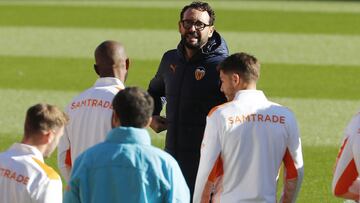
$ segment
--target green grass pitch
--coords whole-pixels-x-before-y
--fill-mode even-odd
[[[210,1],[216,13],[216,28],[225,38],[231,52],[245,51],[255,55],[262,64],[259,86],[270,99],[291,108],[297,116],[302,138],[305,170],[305,175],[298,202],[343,202],[331,195],[332,172],[344,128],[351,117],[360,107],[360,56],[360,26],[360,2],[324,1]],[[181,8],[189,2],[173,1],[76,1],[57,0],[29,1],[9,1],[0,1],[0,107],[0,151],[7,149],[12,143],[21,139],[25,112],[30,105],[40,102],[48,102],[64,108],[71,98],[94,83],[96,76],[93,70],[93,51],[98,44],[107,39],[122,41],[126,46],[131,62],[127,86],[139,86],[146,89],[149,81],[155,73],[161,56],[166,50],[175,48],[179,40],[177,25]],[[150,130],[152,137],[152,143],[159,147],[164,146],[164,134],[156,135]],[[46,161],[56,169],[56,152]]]

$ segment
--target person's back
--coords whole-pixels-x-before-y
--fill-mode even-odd
[[[67,107],[66,111],[69,115],[70,121],[66,127],[64,136],[59,143],[58,154],[58,165],[61,172],[66,181],[68,182],[72,166],[75,160],[83,151],[96,144],[102,142],[105,138],[107,133],[111,130],[112,102],[113,98],[119,90],[124,89],[124,83],[126,79],[129,62],[124,49],[123,45],[115,41],[104,41],[95,49],[95,58],[96,64],[94,65],[95,71],[99,77],[96,81],[93,87],[89,88],[73,99]]]
[[[63,199],[58,199],[61,194],[62,188],[62,183],[59,175],[53,169],[46,165],[40,152],[28,145],[16,143],[7,151],[0,154],[0,192],[1,202],[17,203],[40,202],[61,202]],[[51,198],[57,198],[55,200]]]
[[[289,109],[269,101],[262,91],[256,89],[256,84],[260,74],[260,65],[255,57],[244,53],[237,53],[227,57],[219,66],[221,83],[221,90],[226,96],[229,102],[214,108],[209,112],[201,150],[201,157],[196,182],[194,196],[194,202],[213,202],[238,203],[254,202],[261,203],[277,203],[277,181],[281,164],[284,163],[284,185],[283,192],[280,202],[295,202],[301,183],[303,175],[303,163],[300,138],[295,117]]]
[[[161,150],[150,145],[150,138],[145,130],[128,127],[114,128],[109,134],[107,140],[87,150],[84,154],[80,155],[77,161],[73,172],[81,188],[80,195],[81,202],[147,202],[151,203],[156,202],[172,202],[173,197],[167,195],[178,186],[171,180],[176,179],[186,185],[183,177],[171,177],[181,173],[180,170],[175,160],[168,154]],[[187,195],[186,188],[180,189],[175,196],[179,197]],[[82,185],[86,182],[89,187]],[[115,190],[109,190],[110,187]]]
[[[112,122],[113,129],[109,132],[105,141],[90,148],[83,153],[76,159],[69,184],[69,190],[66,192],[64,202],[147,202],[151,203],[162,202],[181,202],[188,203],[190,200],[190,194],[184,178],[178,165],[172,156],[161,150],[151,146],[151,140],[146,128],[150,124],[153,107],[153,100],[149,94],[136,88],[126,88],[118,93],[113,100],[113,104],[114,112]]]
[[[224,173],[214,174],[217,179],[222,178],[220,185],[222,186],[221,194],[218,194],[222,202],[242,202],[251,201],[268,203],[272,202],[276,202],[276,189],[278,172],[285,154],[289,153],[287,147],[297,148],[297,146],[292,146],[290,135],[288,131],[296,132],[296,121],[292,113],[286,108],[268,101],[262,94],[255,90],[241,90],[237,96],[242,100],[233,99],[235,100],[225,104],[217,108],[209,117],[213,117],[220,121],[213,125],[209,124],[209,130],[216,131],[219,127],[223,132],[219,137],[219,143],[221,147],[221,154],[218,158],[222,161]]]
[[[54,106],[46,104],[36,104],[28,109],[26,116],[24,127],[24,135],[20,143],[15,143],[6,151],[0,154],[0,201],[8,203],[58,203],[62,202],[62,182],[60,176],[50,167],[44,163],[44,158],[49,157],[56,147],[64,131],[64,127],[68,121],[67,115]]]
[[[107,133],[111,130],[112,100],[118,91],[125,88],[124,86],[118,82],[116,78],[107,77],[107,78],[99,78],[93,87],[88,89],[74,98],[72,102],[68,106],[66,111],[71,119],[69,123],[66,127],[66,135],[68,135],[71,161],[68,158],[67,162],[72,165],[77,157],[84,151],[95,144],[104,141]]]

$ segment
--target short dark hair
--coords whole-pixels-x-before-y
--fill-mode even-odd
[[[148,123],[150,118],[151,118],[154,107],[154,102],[151,96],[146,92],[137,87],[128,87],[123,90],[119,91],[118,93],[114,98],[112,104],[115,112],[120,120],[121,126],[128,127],[132,127],[141,128],[145,127]]]
[[[249,54],[245,53],[241,52],[243,53],[236,53],[229,56],[221,62],[218,66],[218,70],[220,70],[224,72],[225,73],[231,73],[229,72],[238,73],[246,82],[253,81],[257,81],[260,75],[260,64],[257,59],[253,56]]]
[[[201,11],[207,11],[208,14],[210,18],[209,23],[209,25],[214,25],[215,21],[215,13],[208,3],[199,1],[195,1],[190,4],[185,6],[184,6],[180,14],[180,21],[183,20],[184,13],[189,9],[195,9]]]
[[[69,119],[67,115],[57,107],[53,105],[41,103],[35,105],[30,107],[27,111],[25,120],[24,129],[24,135],[26,136],[30,136],[35,135],[42,132],[43,131],[54,130],[54,129],[62,127],[66,125]]]

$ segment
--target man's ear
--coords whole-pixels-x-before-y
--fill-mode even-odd
[[[130,66],[130,61],[128,57],[125,62],[126,64],[126,69],[128,72],[128,70]]]
[[[239,84],[241,82],[241,78],[239,74],[237,73],[232,73],[232,74],[231,78],[234,84]]]
[[[181,21],[179,21],[178,24],[178,30],[180,34],[181,32]]]
[[[112,115],[112,119],[111,124],[112,128],[115,128],[121,125],[119,118],[115,111],[113,111]]]
[[[211,38],[215,30],[215,26],[210,26],[209,29],[208,37]]]
[[[94,65],[94,69],[97,75],[100,75],[98,69],[98,67],[95,63]]]

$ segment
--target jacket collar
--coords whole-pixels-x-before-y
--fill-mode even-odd
[[[147,145],[151,145],[151,140],[147,130],[142,128],[126,127],[119,127],[112,129],[108,134],[106,140],[107,142],[122,143],[129,143]]]
[[[26,155],[31,155],[37,159],[43,162],[44,162],[43,156],[42,154],[36,147],[29,145],[21,143],[15,143],[10,147],[9,152],[10,152],[17,155],[21,156]]]
[[[101,77],[103,78],[98,78],[95,83],[94,86],[97,87],[107,86],[111,86],[113,85],[118,86],[122,89],[125,89],[125,87],[122,81],[117,78],[113,77]]]

